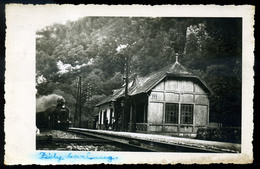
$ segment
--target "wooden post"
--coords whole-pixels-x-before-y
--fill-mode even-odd
[[[102,121],[102,110],[100,110],[99,115],[99,128],[101,131],[102,127],[101,129]]]
[[[81,89],[82,91],[81,86],[81,75],[79,78],[79,127],[81,127]]]
[[[76,125],[76,121],[78,116],[77,113],[78,109],[77,111],[78,107],[78,101],[79,95],[79,91],[80,87],[79,89],[79,84],[78,82],[77,90],[76,103],[75,109],[74,120],[74,128]]]
[[[133,108],[131,104],[130,109],[130,122],[129,131],[132,131],[133,125]]]
[[[128,76],[129,72],[129,58],[127,54],[126,59],[126,70],[125,85],[125,99],[124,108],[123,123],[123,131],[126,131],[127,129],[128,124],[127,123],[127,119],[128,119],[127,117],[129,113],[128,112],[128,78],[129,74]]]
[[[132,129],[134,133],[136,130],[136,118],[137,120],[136,113],[136,102],[134,98],[133,101],[133,128]]]

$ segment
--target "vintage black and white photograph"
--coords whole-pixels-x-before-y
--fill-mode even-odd
[[[253,69],[252,48],[255,44],[245,27],[251,32],[253,7],[243,6],[230,8],[217,6],[204,7],[196,6],[158,6],[152,7],[138,6],[132,16],[129,12],[134,6],[127,8],[116,6],[75,6],[71,5],[27,6],[12,5],[6,10],[10,17],[15,18],[14,9],[21,9],[21,15],[8,27],[11,33],[16,28],[24,30],[23,34],[16,36],[12,33],[6,41],[15,46],[22,46],[16,53],[11,50],[9,55],[13,57],[17,54],[21,54],[19,61],[24,62],[24,70],[19,66],[9,66],[9,72],[15,74],[6,82],[11,86],[20,86],[16,89],[12,88],[11,96],[17,95],[18,105],[24,106],[22,114],[15,110],[7,115],[7,126],[21,117],[18,125],[21,131],[26,131],[27,137],[23,137],[21,132],[14,134],[12,129],[7,133],[6,158],[9,163],[13,163],[10,156],[12,150],[26,155],[18,158],[15,163],[38,164],[97,164],[101,163],[130,164],[147,163],[151,164],[198,163],[205,164],[218,162],[225,163],[247,163],[252,161],[252,103]],[[24,144],[24,151],[10,146],[15,142],[11,137],[20,137],[19,147]],[[17,20],[32,17],[26,25]],[[10,85],[15,76],[22,80]],[[12,67],[22,74],[23,78],[17,73],[10,71]],[[26,41],[22,41],[23,37],[31,37]],[[7,104],[11,110],[12,101]],[[175,8],[180,13],[173,13]],[[15,59],[6,62],[14,63]],[[163,15],[163,11],[170,12]],[[16,37],[19,41],[12,41]],[[244,10],[246,14],[239,13]],[[154,15],[149,14],[154,10]]]
[[[242,18],[209,18],[151,17],[84,17],[77,20],[68,22],[64,24],[53,24],[36,32],[36,85],[37,90],[36,101],[36,123],[37,127],[36,144],[36,150],[66,150],[89,151],[124,151],[181,152],[220,152],[237,153],[241,152],[241,116]]]

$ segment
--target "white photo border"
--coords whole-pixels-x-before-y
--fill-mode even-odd
[[[255,42],[253,32],[255,7],[248,5],[237,6],[233,5],[222,6],[214,5],[156,5],[154,6],[136,5],[57,5],[53,4],[41,5],[6,4],[6,23],[7,27],[6,34],[6,57],[5,90],[5,121],[4,125],[5,131],[5,164],[9,165],[22,164],[40,164],[44,165],[53,164],[99,164],[103,163],[112,164],[175,164],[179,163],[186,164],[234,163],[239,164],[253,163],[253,148],[252,144],[253,136],[253,100],[254,72],[253,68],[254,64],[254,50]],[[39,152],[35,148],[35,96],[36,92],[35,83],[35,65],[36,45],[35,41],[36,31],[55,22],[60,22],[61,17],[70,19],[72,20],[81,16],[112,16],[117,17],[122,16],[155,17],[241,17],[243,22],[242,49],[242,136],[241,153],[237,154],[221,153],[154,153],[118,152],[98,152],[93,155],[100,156],[111,156],[116,157],[119,159],[112,161],[71,160],[65,160],[61,161],[55,160],[39,160]],[[50,154],[54,151],[46,151]],[[62,151],[61,153],[71,153]],[[81,154],[84,152],[75,152]]]

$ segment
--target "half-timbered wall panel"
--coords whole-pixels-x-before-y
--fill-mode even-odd
[[[207,96],[208,95],[195,95],[195,103],[198,104],[209,104],[209,100]]]
[[[195,92],[196,93],[205,93],[205,92],[198,84],[194,84]]]
[[[155,91],[151,92],[150,96],[150,100],[153,101],[163,101],[164,99],[164,93],[162,92],[153,92]]]
[[[148,123],[158,124],[162,124],[163,114],[163,103],[155,103],[151,102],[149,106],[149,112],[148,119]]]
[[[178,126],[164,126],[164,132],[178,132]]]
[[[179,102],[179,94],[171,93],[165,93],[165,101],[172,102]]]
[[[149,131],[154,132],[161,132],[162,130],[162,126],[149,126]]]
[[[181,94],[181,102],[186,103],[193,103],[194,96],[192,95],[194,94]]]
[[[176,80],[167,80],[165,83],[165,90],[181,91],[182,92],[193,92],[194,88],[193,90],[193,83],[192,81]]]
[[[164,90],[164,82],[160,82],[157,86],[155,86],[154,90]]]
[[[181,87],[179,87],[181,91],[186,92],[193,92],[193,82],[191,81],[178,81],[178,85]]]
[[[195,124],[198,125],[207,125],[207,118],[208,106],[204,105],[196,105],[195,108]]]
[[[179,91],[180,89],[178,87],[178,82],[175,80],[167,80],[165,83],[165,90],[170,90]]]
[[[180,126],[180,130],[179,128],[180,132],[187,133],[191,133],[193,129],[193,127],[191,126]]]

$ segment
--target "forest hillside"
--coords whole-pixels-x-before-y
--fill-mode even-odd
[[[177,52],[178,54],[180,63],[191,70],[202,79],[203,79],[213,92],[210,98],[210,121],[221,123],[226,126],[241,126],[241,74],[242,69],[241,65],[242,59],[242,20],[238,18],[182,18],[160,17],[155,18],[143,17],[86,17],[63,25],[59,24],[55,24],[37,31],[36,36],[36,79],[37,97],[52,94],[57,94],[64,97],[73,117],[74,116],[77,94],[77,87],[80,75],[82,78],[82,106],[83,120],[91,119],[96,112],[95,105],[114,90],[120,88],[124,83],[123,79],[125,72],[125,59],[127,55],[130,60],[130,77],[135,74],[144,76],[161,68],[175,62]]]

